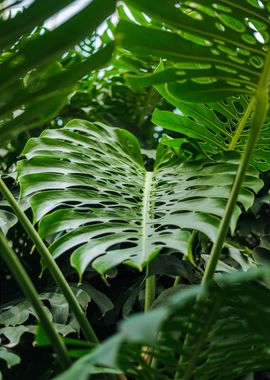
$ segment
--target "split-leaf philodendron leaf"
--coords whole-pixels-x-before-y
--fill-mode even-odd
[[[125,3],[144,13],[152,20],[154,27],[145,26],[121,20],[118,28],[117,39],[122,47],[140,56],[152,56],[167,60],[165,70],[152,75],[129,77],[130,83],[137,87],[154,84],[166,83],[170,92],[182,99],[195,102],[214,101],[235,94],[241,94],[254,95],[264,81],[270,58],[269,43],[270,11],[269,2],[264,0],[215,1],[209,0],[187,1],[181,2],[174,0],[126,0]]]
[[[133,266],[140,270],[164,248],[170,248],[187,256],[190,230],[195,229],[204,233],[213,241],[215,237],[220,218],[223,214],[226,202],[239,162],[239,154],[228,152],[211,161],[206,159],[180,163],[170,158],[170,154],[159,147],[154,171],[146,171],[138,142],[135,137],[125,130],[110,128],[100,124],[94,124],[81,120],[73,120],[61,129],[44,131],[39,138],[33,138],[29,140],[22,154],[25,158],[18,163],[18,172],[22,197],[29,197],[34,216],[34,221],[39,223],[39,230],[41,237],[51,240],[50,251],[55,258],[67,252],[71,253],[71,263],[81,276],[89,265],[102,274],[111,268],[123,262]],[[262,184],[255,169],[250,167],[240,194],[239,201],[246,209],[253,203],[253,193],[249,190],[258,191]],[[233,232],[240,211],[237,205],[231,223],[231,229]]]
[[[254,109],[254,100],[250,101],[246,96],[234,96],[215,102],[204,104],[185,102],[170,93],[168,86],[164,85],[159,85],[155,87],[163,97],[176,108],[177,112],[165,111],[156,109],[152,117],[152,121],[156,124],[174,132],[178,132],[194,139],[198,141],[205,154],[209,156],[218,152],[228,150],[244,151],[250,129],[251,119]],[[270,123],[268,119],[261,129],[253,153],[252,163],[261,170],[265,171],[270,169]]]

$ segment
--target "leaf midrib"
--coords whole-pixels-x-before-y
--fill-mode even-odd
[[[148,255],[147,244],[148,237],[150,233],[152,228],[151,217],[151,198],[150,200],[151,195],[152,185],[154,172],[145,171],[144,186],[144,188],[142,202],[142,259],[142,263],[144,262]]]

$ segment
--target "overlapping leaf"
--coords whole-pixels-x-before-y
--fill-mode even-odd
[[[8,211],[0,209],[0,228],[4,234],[6,234],[10,228],[14,226],[17,222],[17,220],[16,216],[12,213]]]
[[[202,149],[208,156],[224,150],[236,150],[240,152],[244,151],[250,128],[250,120],[255,104],[245,97],[241,96],[234,96],[221,101],[205,104],[201,104],[184,102],[170,93],[168,87],[164,85],[160,85],[156,87],[162,96],[179,110],[174,113],[167,111],[155,110],[152,120],[156,124],[170,130],[175,131],[195,139],[199,142]],[[256,146],[253,153],[253,164],[263,171],[270,169],[270,125],[268,121],[261,129]]]
[[[144,26],[129,22],[121,21],[118,28],[117,39],[124,48],[140,56],[151,55],[168,61],[165,70],[151,76],[129,77],[132,84],[136,86],[164,83],[166,82],[170,92],[184,100],[200,102],[217,100],[235,94],[254,94],[261,80],[264,66],[267,68],[269,64],[269,30],[270,26],[269,15],[269,5],[267,1],[256,0],[252,1],[244,0],[232,2],[223,0],[218,2],[200,0],[195,2],[188,1],[166,0],[157,1],[153,0],[126,0],[125,3],[144,13],[154,21],[159,21],[160,25],[153,27]]]
[[[39,232],[43,238],[50,238],[51,243],[50,249],[55,259],[66,252],[72,252],[71,262],[81,275],[90,263],[99,273],[104,273],[110,268],[124,262],[141,269],[163,248],[167,247],[186,254],[190,233],[186,230],[195,229],[206,234],[211,240],[215,239],[219,218],[223,215],[227,197],[238,165],[239,155],[230,153],[217,157],[215,161],[201,160],[179,164],[172,160],[169,153],[159,148],[155,167],[152,172],[145,171],[139,145],[134,136],[123,130],[110,128],[80,120],[74,120],[61,129],[44,131],[39,138],[30,139],[23,152],[25,159],[19,162],[18,169],[22,197],[29,197],[35,222],[39,222]],[[261,186],[257,171],[250,167],[239,200],[246,209],[252,204],[253,196],[248,188],[258,192]],[[231,225],[233,231],[240,210],[237,206]]]
[[[23,34],[31,31],[50,16],[72,2],[67,0],[56,2],[35,0],[27,9],[10,19],[0,22],[1,37],[0,42],[0,47],[9,49],[1,52],[0,86],[1,90],[0,103],[0,124],[1,144],[10,138],[24,130],[43,124],[57,113],[67,101],[68,95],[73,91],[77,81],[83,76],[98,68],[102,67],[107,64],[112,55],[113,47],[109,46],[104,49],[104,44],[96,54],[96,48],[92,46],[91,55],[86,58],[77,54],[77,60],[66,66],[56,63],[55,59],[60,59],[62,54],[86,37],[91,35],[102,22],[115,10],[115,0],[108,0],[105,5],[99,0],[93,1],[74,16],[52,31],[37,30],[28,36]]]
[[[19,221],[11,208],[9,204],[5,199],[1,199],[0,202],[0,228],[5,235],[6,235],[11,228]],[[19,202],[20,208],[24,211],[28,209],[29,207],[27,200],[21,200],[17,202]],[[12,191],[14,196],[16,200],[17,199],[19,198],[19,192],[17,191]]]
[[[254,371],[269,370],[270,351],[269,338],[270,334],[269,323],[269,289],[257,282],[263,279],[269,269],[257,270],[223,277],[219,279],[217,283],[212,282],[207,288],[195,287],[182,291],[174,296],[168,301],[166,306],[161,306],[146,314],[134,315],[120,325],[120,331],[94,351],[80,360],[68,371],[57,377],[57,380],[87,379],[89,374],[98,372],[109,373],[116,370],[139,380],[166,379],[234,380]],[[153,355],[155,362],[155,366],[150,366],[141,353],[141,347],[145,347],[149,356]],[[188,332],[190,337],[188,346],[183,346],[184,338]],[[199,295],[200,301],[195,301]]]
[[[12,347],[18,344],[21,338],[24,333],[35,333],[38,323],[38,317],[30,302],[27,300],[13,300],[12,304],[2,305],[0,312],[0,336],[4,337],[3,344],[9,347]],[[52,321],[54,322],[59,333],[64,336],[69,334],[78,332],[80,329],[76,320],[70,312],[69,306],[66,301],[63,295],[57,291],[47,291],[39,294],[40,299],[46,303],[49,307],[45,307]],[[106,295],[97,290],[91,286],[85,284],[80,287],[72,286],[72,289],[79,303],[83,309],[86,309],[88,304],[92,300],[97,304],[103,315],[113,308],[113,304]]]
[[[20,363],[20,357],[16,354],[12,352],[11,352],[4,347],[0,347],[0,360],[2,360],[6,362],[8,368],[10,368]],[[2,380],[3,378],[1,371],[0,372],[0,379]]]

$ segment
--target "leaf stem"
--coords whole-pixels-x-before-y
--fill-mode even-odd
[[[14,252],[10,247],[7,240],[4,235],[0,229],[0,254],[6,263],[10,270],[13,276],[19,285],[21,289],[25,295],[31,303],[37,314],[40,322],[46,333],[48,337],[51,342],[53,348],[57,354],[58,358],[60,364],[63,369],[67,369],[71,364],[71,360],[69,356],[65,345],[63,341],[57,332],[46,311],[33,284],[17,256]]]
[[[229,227],[230,220],[237,201],[238,196],[251,158],[253,150],[256,144],[257,137],[261,128],[263,125],[266,117],[268,106],[268,94],[266,84],[263,89],[257,93],[256,100],[256,108],[252,123],[250,132],[245,150],[242,155],[241,161],[237,171],[236,175],[230,194],[225,210],[225,213],[220,223],[216,239],[211,250],[210,255],[202,281],[202,285],[213,278],[214,274],[219,258]]]
[[[153,303],[155,299],[155,277],[156,276],[152,275],[146,278],[145,291],[145,297],[144,312],[146,312],[150,310]]]
[[[98,342],[98,339],[82,308],[81,307],[68,283],[60,269],[56,263],[48,249],[36,230],[11,193],[3,181],[0,176],[0,190],[8,202],[25,230],[36,247],[40,255],[46,264],[51,274],[55,281],[58,285],[66,299],[74,315],[77,320],[84,335],[87,340],[93,342]]]
[[[178,286],[176,285],[180,284],[181,280],[181,276],[177,275],[179,276],[176,276],[173,284],[173,287]]]

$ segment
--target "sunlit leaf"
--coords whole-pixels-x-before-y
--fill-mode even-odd
[[[139,56],[153,56],[167,60],[165,71],[161,73],[134,78],[130,77],[136,86],[155,84],[167,82],[169,91],[173,94],[184,100],[199,102],[204,101],[212,101],[227,97],[234,94],[255,94],[263,74],[264,63],[268,64],[269,51],[267,49],[269,41],[269,11],[266,2],[257,0],[250,2],[246,0],[231,2],[214,3],[210,1],[182,2],[175,0],[170,1],[162,0],[158,2],[153,0],[126,0],[125,3],[144,13],[151,19],[153,24],[156,19],[161,24],[149,27],[122,20],[117,31],[117,39],[122,47]]]

